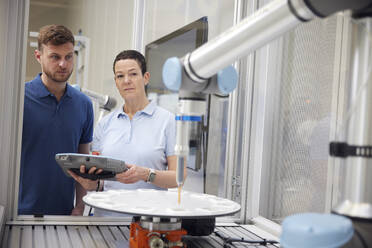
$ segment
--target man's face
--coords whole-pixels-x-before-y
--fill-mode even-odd
[[[51,81],[63,83],[66,82],[72,73],[73,69],[73,61],[74,47],[72,43],[69,42],[64,44],[56,46],[49,43],[46,45],[42,45],[42,51],[36,50],[34,55],[41,65],[43,75],[44,73]]]

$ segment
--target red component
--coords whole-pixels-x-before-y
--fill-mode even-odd
[[[184,229],[168,231],[161,231],[155,230],[149,231],[148,229],[142,228],[138,222],[132,222],[130,228],[130,237],[129,241],[130,245],[130,248],[150,248],[150,242],[156,247],[157,242],[163,242],[168,243],[172,246],[164,246],[167,247],[175,248],[178,247],[186,247],[180,243],[182,237],[188,233]]]

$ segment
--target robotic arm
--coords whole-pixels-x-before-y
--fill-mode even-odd
[[[167,59],[163,67],[163,81],[168,88],[175,91],[179,91],[179,104],[176,118],[177,124],[177,142],[175,150],[178,157],[177,174],[177,182],[180,187],[183,183],[183,172],[185,157],[188,153],[188,122],[193,121],[200,121],[200,116],[204,114],[205,106],[205,94],[227,94],[235,89],[237,82],[237,74],[231,63],[296,27],[300,23],[309,21],[316,17],[326,17],[343,10],[352,10],[354,19],[371,15],[372,0],[275,0],[227,31],[180,59],[175,57]],[[366,196],[361,200],[359,189],[364,188],[354,185],[355,190],[351,192],[359,197],[356,201],[369,202],[367,212],[363,217],[372,218],[372,200],[370,196]],[[346,210],[340,213],[348,215]]]
[[[113,109],[114,109],[117,103],[115,98],[111,97],[107,95],[103,95],[98,93],[84,88],[79,88],[81,87],[77,84],[72,85],[72,87],[73,87],[87,95],[92,101],[97,103],[100,109],[100,113],[98,119],[99,120],[103,117],[105,113],[109,112]]]
[[[352,1],[344,0],[340,1],[332,0],[277,0],[270,3],[256,12],[252,15],[194,51],[185,55],[182,59],[174,58],[168,59],[164,65],[163,70],[163,79],[166,86],[172,90],[187,90],[195,92],[207,92],[203,88],[207,83],[209,78],[219,72],[224,73],[221,70],[238,59],[246,55],[296,27],[298,24],[312,20],[315,16],[322,17],[327,17],[338,11],[349,9],[353,10],[356,17],[362,17],[368,14],[369,9],[365,9],[371,4],[371,0],[364,0]],[[218,85],[222,91],[231,91],[232,86],[219,81]],[[184,73],[188,80],[182,80]],[[214,88],[214,93],[219,89]],[[227,90],[222,88],[227,86]]]
[[[116,99],[107,95],[102,95],[98,93],[88,90],[83,88],[83,89],[80,90],[84,93],[94,101],[97,102],[100,108],[105,110],[110,111],[115,108],[116,104]]]

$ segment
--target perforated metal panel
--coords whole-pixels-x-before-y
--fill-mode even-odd
[[[279,97],[278,118],[272,138],[273,146],[269,171],[272,176],[268,183],[272,193],[267,200],[270,206],[260,206],[260,212],[265,217],[278,222],[288,215],[300,212],[324,212],[325,208],[327,177],[329,131],[330,125],[330,118],[332,111],[332,98],[337,96],[333,92],[335,60],[336,29],[337,21],[336,16],[325,20],[317,20],[305,25],[302,25],[284,37],[283,56]],[[272,211],[267,211],[268,207]]]

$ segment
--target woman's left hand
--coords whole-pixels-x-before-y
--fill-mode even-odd
[[[148,168],[130,164],[127,164],[128,170],[124,172],[116,174],[116,177],[117,181],[128,184],[135,183],[142,180],[145,181],[146,181],[149,173],[149,169]]]
[[[96,190],[98,182],[98,180],[93,180],[81,177],[76,174],[70,170],[66,171],[86,190],[91,191]],[[100,169],[96,170],[96,167],[92,167],[88,172],[88,174],[98,174],[102,172],[102,169]],[[86,173],[85,165],[81,165],[80,168],[80,172],[82,173]]]

